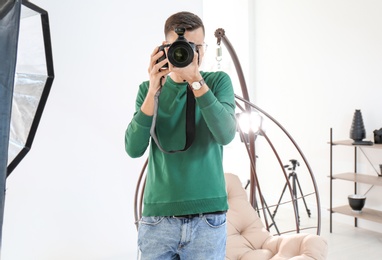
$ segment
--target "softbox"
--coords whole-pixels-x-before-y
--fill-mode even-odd
[[[31,147],[54,77],[49,25],[47,12],[28,1],[18,0],[0,0],[0,246],[2,238],[2,227],[4,208],[6,179],[28,152]]]
[[[7,166],[8,147],[10,127],[11,108],[14,83],[17,49],[18,34],[20,15],[20,3],[16,1],[8,1],[0,0],[0,242],[1,244],[3,215],[4,205],[5,185]]]
[[[48,13],[44,10],[28,1],[22,1],[18,43],[17,44],[17,57],[13,95],[10,129],[10,133],[8,154],[7,178],[15,168],[30,150],[51,88],[54,77],[53,65]]]

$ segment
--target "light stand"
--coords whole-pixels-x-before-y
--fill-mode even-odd
[[[249,157],[251,161],[251,165],[254,165],[252,154],[250,149],[250,145],[249,133],[253,132],[255,141],[259,135],[261,135],[262,128],[263,118],[260,114],[253,110],[250,114],[244,112],[236,114],[237,124],[237,130],[239,133],[241,141],[245,146]],[[261,193],[259,195],[264,209],[271,219],[271,223],[268,227],[274,226],[276,230],[277,234],[281,235],[279,230],[274,219],[274,217],[271,213],[268,205],[265,199]],[[252,206],[257,212],[260,218],[260,208],[255,196],[252,196],[253,200]],[[249,179],[246,185],[245,189],[252,183]],[[255,153],[253,158],[257,159],[258,157]],[[268,224],[268,222],[265,214],[264,213],[266,223]],[[237,104],[238,107],[241,107],[240,104]]]

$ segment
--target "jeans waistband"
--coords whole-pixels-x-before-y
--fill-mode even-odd
[[[208,215],[213,214],[217,215],[224,214],[228,211],[215,211],[215,212],[200,213],[194,214],[182,215],[174,216],[171,217],[175,218],[187,218],[202,217],[204,215]]]

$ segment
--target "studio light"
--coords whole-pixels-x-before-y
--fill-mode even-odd
[[[248,134],[251,132],[257,135],[261,135],[259,130],[263,128],[263,118],[258,112],[254,111],[250,112],[251,113],[245,112],[239,113],[235,116],[237,116],[237,121],[238,125],[243,132],[243,133]]]
[[[48,15],[46,11],[28,1],[20,0],[0,0],[0,125],[0,246],[1,246],[4,209],[6,179],[30,150],[43,111],[47,100],[54,77],[49,25]]]
[[[50,91],[54,76],[51,45],[48,15],[46,11],[33,4],[28,1],[22,1],[18,42],[17,45],[17,58],[13,94],[8,155],[7,178],[15,168],[30,150]]]

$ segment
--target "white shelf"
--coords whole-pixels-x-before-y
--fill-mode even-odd
[[[347,173],[343,173],[332,175],[333,179],[337,179],[350,181],[360,183],[370,184],[373,185],[382,186],[382,177],[374,176],[364,174],[348,172]]]
[[[337,141],[333,141],[332,144],[333,145],[340,145],[347,146],[358,147],[373,148],[378,149],[382,149],[382,144],[374,144],[374,143],[370,145],[364,144],[366,145],[354,145],[353,142],[355,141],[351,140],[341,140]]]
[[[345,206],[341,206],[332,208],[332,212],[335,213],[339,213],[353,217],[360,219],[363,219],[375,222],[382,223],[382,211],[367,208],[363,208],[361,212],[355,212],[347,205],[343,205]]]

